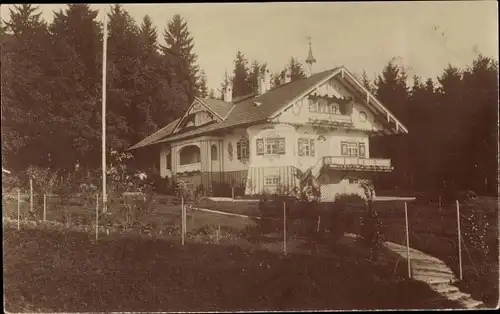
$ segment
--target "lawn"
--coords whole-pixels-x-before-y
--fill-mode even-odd
[[[299,310],[404,309],[428,307],[425,300],[438,296],[424,284],[409,280],[402,280],[392,275],[392,270],[373,265],[353,251],[345,250],[328,258],[304,255],[283,255],[225,245],[191,244],[181,247],[177,240],[151,239],[140,237],[110,237],[93,243],[89,234],[72,232],[61,232],[44,229],[29,229],[18,231],[4,225],[4,275],[5,309],[10,312],[43,311],[49,312],[134,311],[200,311]],[[453,302],[443,302],[442,307],[457,307]]]

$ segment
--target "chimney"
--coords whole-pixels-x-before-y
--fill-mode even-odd
[[[224,93],[224,101],[227,102],[232,102],[232,82],[229,82]]]
[[[265,71],[261,74],[259,75],[258,82],[258,94],[261,95],[265,93],[271,89],[270,86],[271,85],[270,82],[271,81],[270,77],[270,73],[269,69],[265,69]]]
[[[271,78],[270,71],[266,66],[264,73],[264,78],[263,76],[265,89],[264,93],[270,90],[271,88]]]

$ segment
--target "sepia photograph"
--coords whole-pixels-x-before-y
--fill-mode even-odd
[[[499,308],[499,180],[499,74],[498,1],[385,1],[102,4],[0,4],[1,108],[3,257],[3,305],[5,313],[278,312],[411,310],[479,310]]]

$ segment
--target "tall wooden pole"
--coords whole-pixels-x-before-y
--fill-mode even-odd
[[[459,260],[459,270],[460,280],[463,280],[462,260],[461,239],[461,235],[460,220],[460,215],[459,202],[457,199],[456,201],[457,216],[458,236],[458,240]]]
[[[107,204],[106,181],[106,85],[107,63],[107,46],[108,32],[107,27],[106,12],[104,12],[104,30],[103,43],[102,78],[102,183],[103,205],[103,212],[107,212]]]
[[[405,212],[406,230],[406,236],[407,254],[408,272],[408,277],[411,278],[411,260],[410,253],[409,234],[409,225],[407,209],[407,202],[405,202]]]

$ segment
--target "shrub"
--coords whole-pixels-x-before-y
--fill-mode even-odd
[[[362,243],[370,252],[370,256],[373,261],[377,260],[385,240],[382,231],[382,224],[378,216],[377,211],[372,208],[372,202],[370,199],[368,202],[368,209],[363,218],[362,216],[360,223]]]
[[[341,194],[337,195],[333,204],[332,208],[336,210],[343,210],[346,208],[354,208],[356,209],[361,208],[365,208],[366,201],[363,197],[358,194],[353,193],[351,194]]]

